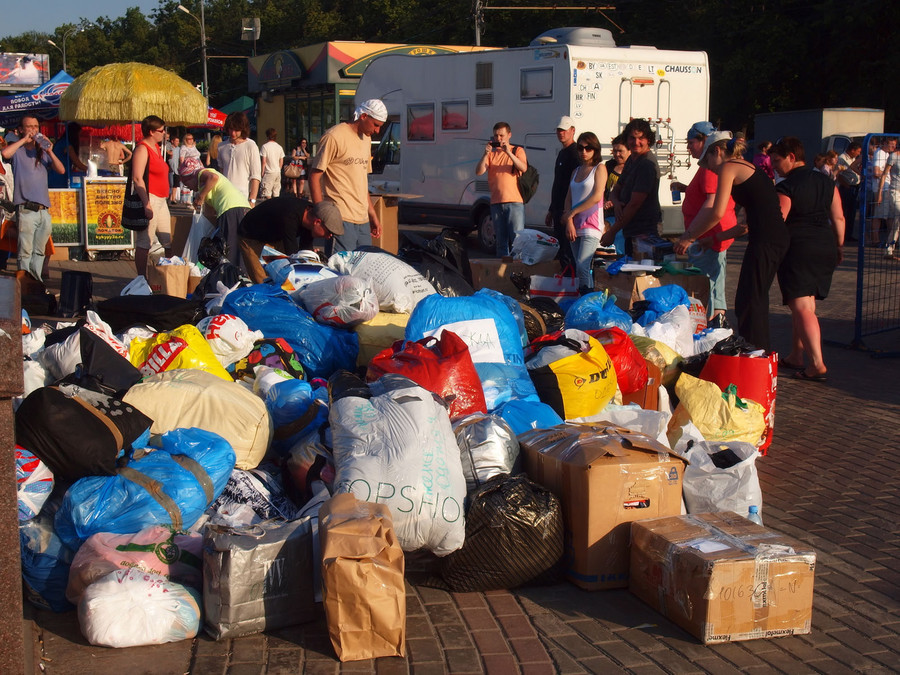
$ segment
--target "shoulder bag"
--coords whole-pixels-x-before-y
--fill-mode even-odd
[[[124,228],[135,231],[141,231],[146,230],[149,226],[149,220],[146,216],[144,206],[139,196],[136,192],[134,186],[131,173],[129,172],[126,184],[122,210],[121,223]],[[144,173],[144,183],[149,193],[149,149],[148,151],[148,159]]]

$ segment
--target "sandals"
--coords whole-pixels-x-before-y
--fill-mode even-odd
[[[778,361],[779,365],[791,370],[798,370],[800,371],[805,370],[806,366],[802,363],[798,364],[792,362],[785,358]]]
[[[823,383],[827,381],[827,374],[823,374],[809,375],[803,370],[799,370],[792,375],[793,379],[801,380],[806,381]]]

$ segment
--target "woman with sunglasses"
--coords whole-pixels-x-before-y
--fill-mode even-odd
[[[605,223],[602,217],[603,198],[607,180],[606,167],[601,162],[601,145],[597,136],[591,132],[584,132],[577,138],[577,147],[580,163],[571,178],[562,221],[566,231],[566,235],[572,246],[579,286],[579,292],[583,295],[593,290],[592,266],[593,258],[605,229]]]
[[[135,191],[143,203],[146,216],[150,221],[147,229],[135,232],[135,264],[138,275],[146,276],[149,251],[157,241],[164,248],[166,257],[171,256],[171,221],[167,201],[169,194],[169,183],[168,179],[169,167],[162,154],[161,145],[164,141],[166,128],[164,120],[152,114],[141,121],[143,137],[134,150],[132,158],[132,179]]]

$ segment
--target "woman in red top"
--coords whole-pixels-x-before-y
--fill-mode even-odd
[[[157,241],[164,249],[166,258],[171,255],[171,223],[167,200],[169,192],[168,172],[169,168],[161,153],[160,144],[165,140],[165,122],[159,117],[152,115],[142,120],[141,127],[144,137],[134,150],[132,160],[132,178],[135,191],[143,203],[146,216],[150,219],[149,226],[146,230],[135,232],[135,263],[138,275],[146,276],[148,258],[150,250]],[[145,183],[145,171],[147,179]]]
[[[733,242],[733,238],[722,242],[718,236],[723,231],[736,226],[735,205],[733,200],[730,196],[725,214],[717,224],[698,239],[695,246],[688,251],[689,263],[706,273],[710,280],[710,299],[708,313],[710,327],[727,327],[725,316],[727,305],[725,294],[726,250]],[[689,185],[673,182],[672,189],[686,193],[681,206],[686,230],[702,210],[711,210],[718,185],[718,175],[701,165]],[[687,148],[693,158],[700,159],[707,136],[715,131],[715,127],[708,121],[694,123],[687,135]]]

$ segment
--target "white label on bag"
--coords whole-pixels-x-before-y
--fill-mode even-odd
[[[505,363],[505,357],[502,349],[498,330],[493,319],[486,318],[448,323],[435,330],[423,333],[427,337],[434,336],[439,338],[444,330],[448,330],[458,335],[468,347],[473,363]]]

